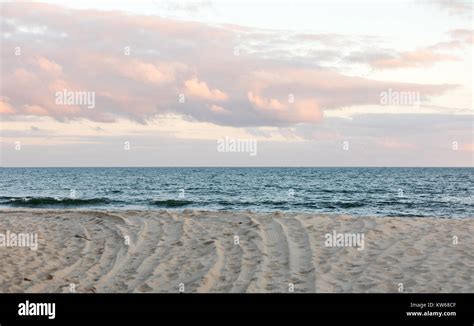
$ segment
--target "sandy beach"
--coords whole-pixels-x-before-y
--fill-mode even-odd
[[[474,292],[474,219],[395,218],[334,216],[276,213],[260,214],[248,212],[164,211],[98,211],[31,209],[6,209],[0,211],[0,231],[4,236],[18,233],[38,234],[37,248],[15,246],[4,241],[0,249],[0,292],[71,292],[71,283],[76,292],[238,292],[397,292],[401,289],[406,292]],[[363,246],[327,245],[328,234],[363,234]]]

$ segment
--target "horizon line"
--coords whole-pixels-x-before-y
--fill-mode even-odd
[[[359,166],[0,166],[0,168],[474,168],[474,166],[364,166]]]

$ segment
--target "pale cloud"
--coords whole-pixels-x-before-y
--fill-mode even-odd
[[[470,116],[432,115],[393,115],[389,117],[378,114],[358,115],[352,119],[328,118],[316,128],[311,124],[299,124],[293,127],[276,128],[272,127],[246,128],[224,127],[206,123],[184,121],[180,117],[172,116],[148,125],[141,125],[128,120],[121,120],[109,125],[83,120],[61,123],[48,117],[30,118],[28,122],[8,121],[3,124],[0,148],[3,157],[2,166],[119,166],[125,164],[136,166],[177,166],[181,165],[208,166],[323,166],[472,166],[472,121]],[[253,138],[258,139],[259,154],[250,161],[247,156],[230,157],[216,152],[216,138],[224,135],[244,139]],[[131,152],[123,151],[123,141],[130,141],[132,145]],[[22,141],[22,151],[14,151],[15,141]],[[350,141],[350,151],[343,151],[343,141]],[[453,150],[453,141],[459,144],[459,150]],[[39,131],[31,130],[32,123],[38,127]],[[101,132],[96,130],[103,125]]]
[[[24,108],[24,112],[28,115],[30,115],[45,116],[49,114],[48,110],[40,106],[36,105],[25,105]]]
[[[474,42],[474,31],[469,29],[456,29],[449,32],[452,37],[468,44],[473,44]]]
[[[436,51],[437,50],[457,50],[462,49],[474,44],[474,31],[469,29],[457,29],[453,30],[450,30],[448,33],[451,39],[449,41],[439,42],[428,48]]]
[[[458,61],[462,60],[462,57],[444,52],[447,50],[460,50],[474,44],[474,31],[467,29],[455,29],[448,32],[451,39],[449,41],[439,42],[431,46],[412,51],[408,51],[392,54],[383,54],[378,57],[375,56],[369,63],[373,68],[378,69],[408,68],[421,67],[428,67],[440,62],[447,61]]]
[[[472,2],[469,0],[430,0],[432,1],[427,1],[427,3],[433,3],[437,5],[443,10],[447,10],[450,14],[463,15],[468,15],[472,16],[472,13],[474,9]]]
[[[402,149],[414,149],[416,148],[414,144],[412,143],[404,142],[394,139],[387,138],[383,138],[376,141],[377,144],[382,147],[388,149],[393,149],[397,150]]]
[[[446,32],[449,39],[445,41],[436,42],[431,45],[415,49],[416,50],[401,51],[391,50],[374,46],[370,49],[368,49],[351,52],[346,56],[341,59],[344,61],[358,63],[363,63],[374,69],[384,70],[406,68],[429,68],[439,63],[446,62],[460,62],[465,59],[465,50],[472,46],[474,37],[473,31],[469,29],[454,29]]]
[[[431,66],[438,62],[450,60],[459,60],[459,58],[455,56],[446,54],[437,53],[433,51],[424,49],[418,50],[399,53],[394,55],[383,58],[376,59],[370,62],[371,66],[377,69],[409,68],[418,67]]]

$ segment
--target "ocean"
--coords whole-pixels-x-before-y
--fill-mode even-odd
[[[164,209],[181,210],[185,209],[269,212],[278,211],[335,214],[346,214],[356,216],[410,216],[454,218],[474,217],[473,194],[474,168],[182,168],[125,168],[0,168],[0,207],[107,209],[121,210],[130,209]]]

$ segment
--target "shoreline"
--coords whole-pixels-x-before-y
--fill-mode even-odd
[[[174,293],[181,292],[218,293],[241,292],[273,293],[277,292],[338,293],[422,292],[427,293],[474,292],[474,278],[471,274],[474,269],[474,218],[402,217],[355,217],[343,215],[286,212],[258,213],[248,211],[152,210],[117,210],[10,208],[0,210],[0,232],[38,234],[37,249],[0,246],[0,273],[3,277],[0,287],[0,292],[71,292],[71,283],[76,292],[99,292],[103,293],[134,292]]]
[[[341,217],[357,218],[398,219],[425,219],[437,221],[438,220],[465,220],[474,219],[474,216],[451,216],[453,217],[441,216],[408,215],[399,214],[395,216],[387,215],[364,215],[343,213],[323,212],[315,212],[308,210],[299,210],[301,211],[276,209],[272,210],[256,210],[240,208],[235,208],[226,210],[218,209],[199,208],[178,206],[174,207],[157,207],[121,208],[99,207],[76,206],[62,207],[37,207],[5,206],[0,206],[0,214],[5,213],[25,213],[46,212],[55,213],[53,212],[70,213],[79,212],[84,213],[93,212],[112,213],[114,212],[123,214],[132,213],[132,214],[141,212],[167,214],[165,213],[186,214],[195,214],[199,213],[218,214],[245,214],[287,216],[292,216],[296,215],[330,217],[336,218]]]

